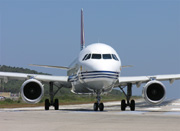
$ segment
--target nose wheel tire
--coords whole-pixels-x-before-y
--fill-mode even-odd
[[[98,111],[98,103],[94,103],[94,107],[93,105],[94,111]]]
[[[99,110],[102,111],[104,110],[104,105],[105,104],[101,103],[99,105]]]
[[[104,109],[104,104],[102,103],[101,102],[98,106],[98,103],[94,103],[93,109],[95,110],[93,111],[98,111],[98,109],[101,111],[105,110]]]

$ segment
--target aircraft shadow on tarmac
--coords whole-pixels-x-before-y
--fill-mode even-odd
[[[59,111],[69,111],[73,112],[71,111],[80,112],[97,112],[92,109],[59,109]],[[103,112],[107,112],[105,109]],[[100,112],[102,111],[97,111]]]
[[[145,102],[146,101],[138,102],[136,104],[136,108],[139,112],[142,108],[143,111],[143,108],[155,108],[169,105],[170,104],[174,101],[176,100],[174,99],[170,100],[167,100],[162,103],[159,105],[150,105]],[[121,111],[120,107],[120,103],[118,104],[110,105],[106,105],[104,111],[102,112],[114,111],[112,110],[117,111],[117,110]],[[78,111],[83,112],[96,112],[92,109],[85,109],[78,108],[74,109],[59,109],[59,111],[73,111],[80,112]],[[129,111],[129,109],[126,110]]]
[[[141,101],[136,103],[136,111],[144,111],[145,107],[146,109],[150,108],[152,109],[153,108],[157,108],[161,107],[165,106],[163,107],[170,105],[175,101],[176,101],[176,99],[173,99],[169,100],[165,100],[164,102],[159,105],[151,105],[145,102],[146,101]],[[106,104],[105,109],[104,111],[108,112],[109,111],[117,111],[117,110],[121,111],[120,107],[120,103],[118,104],[111,105],[107,105]],[[94,110],[79,109],[79,111],[92,111]],[[128,107],[126,111],[130,111],[130,110]],[[157,112],[161,112],[161,110],[158,110]],[[153,112],[156,112],[155,109]],[[150,111],[152,112],[152,110],[148,110]],[[75,109],[76,111],[78,110],[76,109]]]

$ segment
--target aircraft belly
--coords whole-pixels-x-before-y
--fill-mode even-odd
[[[84,80],[87,86],[90,88],[94,90],[102,90],[104,92],[111,90],[114,85],[113,83],[115,83],[115,80],[109,79],[108,78],[106,79],[102,78],[104,79],[100,78],[96,78],[98,79],[90,79]]]
[[[76,93],[85,94],[91,94],[98,90],[102,91],[103,92],[107,92],[111,91],[114,86],[115,80],[109,79],[100,78],[96,79],[89,79],[82,81],[84,82],[77,81],[72,83],[72,92]]]
[[[76,83],[78,82],[72,84],[72,90],[71,91],[78,94],[91,94],[95,92],[91,89],[87,88],[87,85],[82,83]]]

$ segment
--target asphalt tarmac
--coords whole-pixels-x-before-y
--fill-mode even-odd
[[[0,131],[102,131],[146,131],[180,131],[180,100],[168,100],[159,106],[149,106],[143,101],[139,99],[136,103],[136,111],[130,111],[128,107],[126,111],[120,111],[120,102],[110,102],[104,103],[105,107],[104,112],[99,112],[101,111],[96,112],[92,110],[92,104],[70,105],[60,106],[60,109],[56,111],[52,108],[48,111],[44,111],[44,107],[26,108],[0,109]]]

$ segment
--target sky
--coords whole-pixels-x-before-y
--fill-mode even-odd
[[[59,66],[69,66],[72,61],[77,57],[80,50],[80,11],[82,7],[84,11],[85,41],[86,45],[99,42],[108,44],[114,48],[121,58],[122,65],[132,65],[135,67],[129,68],[124,68],[121,73],[121,76],[141,76],[148,75],[171,74],[180,74],[180,0],[0,0],[0,65],[4,65],[27,68],[55,75],[66,75],[66,71],[62,70],[33,67],[28,66],[28,64],[56,65]],[[167,99],[180,98],[180,79],[171,85],[169,82],[163,82],[167,88]],[[133,94],[137,95],[141,95],[142,87],[137,89],[134,85]]]

